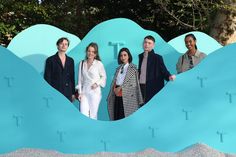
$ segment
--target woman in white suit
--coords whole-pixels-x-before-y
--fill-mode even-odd
[[[97,119],[97,115],[99,107],[100,102],[102,97],[101,87],[105,87],[106,83],[106,73],[103,65],[100,59],[98,51],[98,45],[95,43],[90,43],[86,48],[86,59],[81,61],[79,65],[78,80],[78,84],[76,88],[78,89],[78,99],[80,102],[80,112],[88,117],[92,118],[93,119]]]

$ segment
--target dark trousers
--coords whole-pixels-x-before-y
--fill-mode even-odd
[[[115,96],[114,112],[114,120],[118,120],[124,118],[125,117],[124,112],[123,101],[122,97],[119,97]]]
[[[143,99],[144,104],[143,105],[146,103],[146,84],[140,84],[141,91]]]

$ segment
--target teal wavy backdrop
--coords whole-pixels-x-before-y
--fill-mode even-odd
[[[54,150],[66,153],[93,153],[102,151],[123,152],[129,152],[138,151],[151,147],[163,152],[175,152],[183,149],[186,147],[199,142],[204,143],[220,151],[231,153],[236,153],[236,127],[235,123],[236,115],[236,86],[235,84],[236,76],[235,69],[236,67],[235,56],[236,43],[222,47],[211,38],[211,37],[197,31],[198,48],[209,54],[200,64],[190,71],[177,75],[176,81],[167,83],[163,90],[159,93],[146,105],[130,116],[122,120],[112,122],[108,121],[106,98],[114,71],[117,66],[116,54],[119,49],[124,46],[130,48],[134,59],[134,63],[137,64],[137,55],[142,52],[142,42],[144,37],[149,34],[153,35],[157,40],[155,50],[162,55],[169,70],[175,74],[175,64],[182,50],[175,48],[175,41],[181,42],[179,38],[173,39],[171,43],[167,43],[156,33],[151,31],[145,30],[132,21],[127,19],[114,19],[104,22],[94,27],[82,41],[69,51],[68,55],[73,57],[77,65],[85,55],[85,47],[92,41],[98,43],[101,57],[106,69],[108,77],[107,85],[103,91],[103,98],[99,112],[99,119],[104,121],[98,121],[92,120],[82,115],[78,110],[75,105],[71,104],[65,97],[50,86],[43,78],[40,72],[30,64],[23,60],[22,56],[40,54],[32,52],[21,56],[16,52],[0,47],[0,122],[1,129],[0,134],[0,153],[6,153],[21,148],[36,148]],[[206,43],[216,43],[209,45],[200,43],[202,34]],[[34,33],[31,37],[27,37],[29,41],[34,40]]]

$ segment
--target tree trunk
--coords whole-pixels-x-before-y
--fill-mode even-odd
[[[219,10],[213,20],[211,26],[210,32],[210,36],[211,36],[217,40],[217,41],[223,45],[226,45],[231,43],[236,42],[236,8],[235,10],[236,5],[236,1],[234,0],[224,0],[224,7]]]

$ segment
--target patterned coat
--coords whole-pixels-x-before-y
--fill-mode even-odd
[[[121,87],[122,87],[122,96],[123,100],[124,114],[126,118],[128,116],[137,110],[143,102],[141,91],[138,78],[138,71],[135,65],[131,63],[130,63],[128,67],[126,75],[123,83]],[[119,70],[121,68],[121,64],[116,70],[116,72],[110,88],[110,92],[109,92],[107,100],[108,102],[108,108],[110,119],[110,120],[114,120],[114,110],[115,98],[114,87]]]

